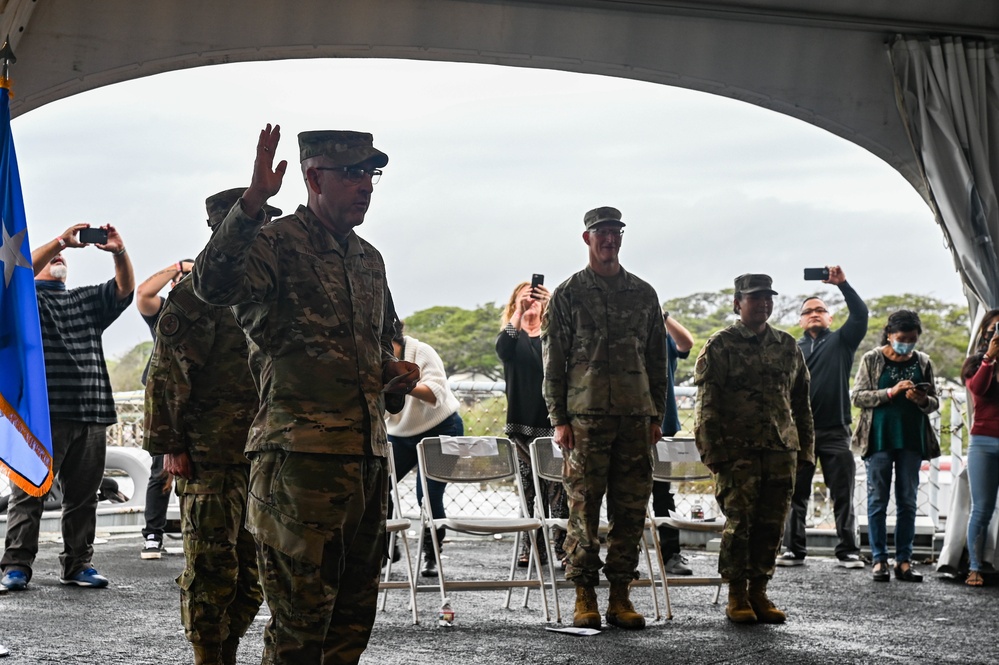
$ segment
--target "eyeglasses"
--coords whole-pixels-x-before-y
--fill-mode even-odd
[[[371,184],[376,184],[384,172],[380,169],[374,168],[367,169],[354,166],[349,167],[313,167],[317,170],[322,171],[333,171],[342,173],[344,177],[348,182],[357,183],[361,181],[364,176],[371,176]]]
[[[618,238],[622,237],[624,233],[624,229],[608,228],[599,228],[588,231],[591,234],[603,238]]]
[[[810,315],[814,313],[821,314],[827,314],[828,310],[822,307],[813,308],[802,310],[800,314],[802,317]]]

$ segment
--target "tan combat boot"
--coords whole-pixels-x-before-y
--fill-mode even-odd
[[[608,607],[605,617],[608,623],[624,629],[643,629],[646,624],[644,616],[636,611],[629,598],[629,584],[613,584],[612,582]]]
[[[752,606],[750,604],[747,591],[747,584],[746,580],[740,580],[729,582],[729,598],[726,610],[726,614],[729,619],[736,623],[753,623],[757,621],[757,617]]]
[[[594,587],[580,586],[576,586],[576,600],[573,618],[573,625],[576,627],[600,629],[601,625],[601,621],[599,613],[595,591]]]
[[[786,618],[786,614],[782,611],[776,608],[769,599],[766,592],[768,581],[767,577],[761,577],[750,580],[748,594],[749,602],[759,621],[765,623],[777,624],[785,622]]]
[[[210,643],[206,644],[192,644],[194,656],[194,665],[221,665],[219,658],[220,645],[216,643]]]

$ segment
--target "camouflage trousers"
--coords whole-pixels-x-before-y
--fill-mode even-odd
[[[240,638],[251,624],[263,600],[258,573],[255,543],[244,524],[249,467],[245,465],[198,464],[196,480],[177,479],[185,560],[185,569],[177,579],[181,592],[181,617],[187,639],[194,645],[219,645],[231,637]]]
[[[728,581],[736,581],[772,577],[794,486],[797,456],[796,452],[759,451],[747,454],[741,458],[720,463],[716,478],[716,500],[726,519],[719,553],[719,574]]]
[[[380,567],[385,545],[385,521],[388,481],[387,460],[380,457],[299,453],[277,450],[256,453],[251,460],[250,486],[247,523],[256,540],[262,585],[272,616],[265,629],[262,665],[281,663],[295,665],[357,663],[368,642],[375,617]]]
[[[636,578],[639,558],[639,544],[644,532],[647,505],[652,487],[652,465],[649,418],[609,416],[594,417],[576,416],[571,423],[576,447],[565,458],[563,474],[569,510],[568,528],[564,546],[568,561],[565,577],[578,586],[597,586],[601,567],[610,583],[629,583]],[[606,562],[601,562],[599,533],[601,504],[605,493],[607,497],[608,532]]]

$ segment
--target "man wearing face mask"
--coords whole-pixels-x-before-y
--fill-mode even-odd
[[[773,306],[772,279],[766,274],[744,274],[735,279],[734,311],[741,319],[710,337],[697,358],[694,381],[698,388],[695,416],[695,441],[703,461],[716,476],[716,499],[726,519],[719,555],[719,574],[729,582],[728,618],[735,623],[782,623],[787,617],[768,599],[767,586],[772,573],[793,488],[796,466],[813,461],[814,434],[809,399],[809,376],[802,354],[793,337],[768,325]]]
[[[815,428],[815,454],[822,467],[823,478],[833,502],[838,543],[835,548],[838,566],[846,568],[863,568],[857,537],[853,495],[856,464],[851,447],[849,380],[855,353],[867,332],[868,322],[868,307],[847,282],[843,270],[838,266],[828,266],[829,276],[825,283],[836,285],[843,295],[849,314],[847,321],[835,331],[831,330],[832,316],[821,297],[807,298],[801,305],[800,324],[804,333],[798,341],[810,373],[810,400]],[[799,464],[792,502],[785,529],[784,543],[785,551],[776,561],[779,566],[803,566],[806,555],[806,517],[815,469],[814,463]]]

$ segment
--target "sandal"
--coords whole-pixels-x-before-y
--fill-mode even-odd
[[[970,571],[966,580],[965,585],[973,587],[980,587],[984,586],[984,579],[979,571]]]
[[[530,554],[527,552],[522,552],[519,557],[517,562],[517,566],[521,568],[525,568],[529,566],[530,562]]]

